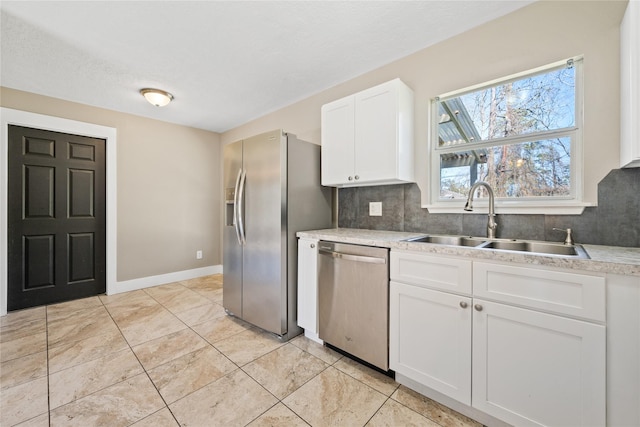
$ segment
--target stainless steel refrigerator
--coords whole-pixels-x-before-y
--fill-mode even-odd
[[[228,313],[279,336],[285,341],[299,334],[301,330],[297,325],[297,245],[296,232],[331,227],[331,190],[320,185],[320,146],[299,140],[294,135],[275,130],[224,146],[224,173],[225,203],[223,243],[223,305]]]

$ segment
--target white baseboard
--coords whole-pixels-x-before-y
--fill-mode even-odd
[[[223,272],[222,264],[200,268],[175,272],[159,275],[146,277],[124,281],[117,282],[114,286],[109,286],[107,292],[110,295],[142,289],[174,282],[191,279],[214,274],[219,274]]]

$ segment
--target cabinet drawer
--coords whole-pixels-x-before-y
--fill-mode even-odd
[[[479,262],[474,262],[473,275],[473,291],[474,297],[479,297],[570,316],[601,322],[605,322],[605,277],[544,269],[540,267],[535,268]]]
[[[400,282],[458,293],[470,295],[472,290],[471,284],[472,272],[472,262],[467,260],[437,256],[432,256],[417,252],[401,251],[391,251],[390,272],[391,279]]]

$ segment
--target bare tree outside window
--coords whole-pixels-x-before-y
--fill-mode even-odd
[[[576,95],[576,67],[573,60],[568,60],[566,66],[557,67],[511,79],[452,97],[438,99],[434,102],[438,113],[438,141],[435,151],[440,160],[440,199],[454,199],[466,197],[471,185],[478,180],[486,181],[493,187],[496,197],[509,199],[520,198],[541,198],[568,197],[572,195],[572,163],[571,158],[577,130]]]

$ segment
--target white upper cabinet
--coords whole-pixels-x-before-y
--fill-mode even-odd
[[[621,167],[640,167],[640,120],[637,119],[640,115],[640,1],[629,1],[621,26]]]
[[[347,97],[323,105],[321,110],[322,154],[322,185],[340,187],[379,185],[414,182],[413,151],[413,91],[398,78]]]

